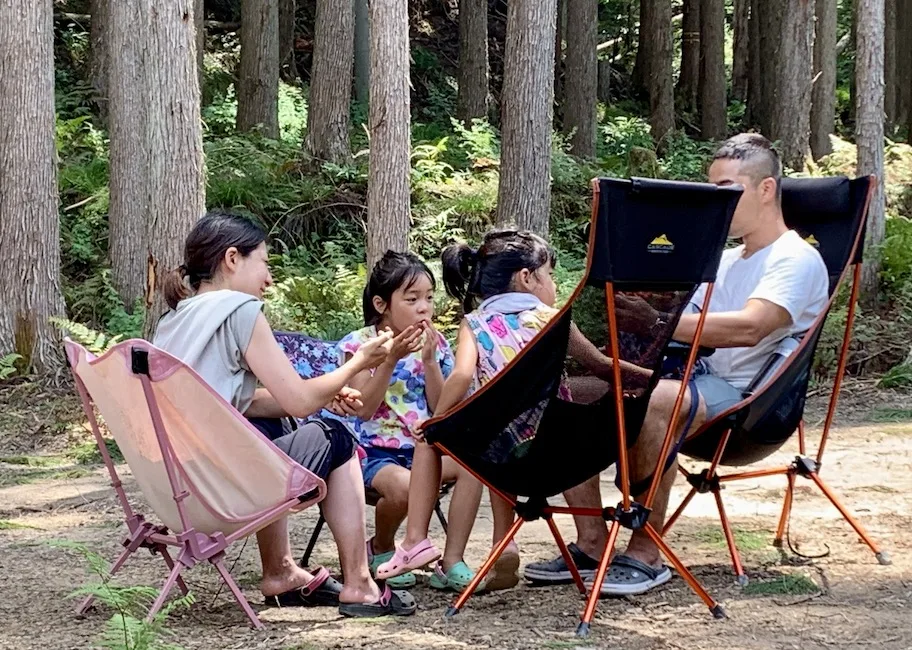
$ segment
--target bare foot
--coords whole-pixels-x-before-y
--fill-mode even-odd
[[[282,568],[285,569],[279,574],[264,576],[260,583],[260,591],[266,597],[278,595],[304,586],[310,582],[314,576],[305,570],[295,565]]]
[[[372,580],[368,580],[367,582],[356,585],[345,584],[339,596],[340,603],[374,603],[379,600],[381,593],[377,584]]]

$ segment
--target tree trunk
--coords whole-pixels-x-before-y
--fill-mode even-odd
[[[880,261],[875,249],[883,242],[885,230],[884,175],[884,132],[883,113],[884,91],[884,0],[858,0],[856,6],[857,35],[856,48],[856,85],[857,97],[855,133],[858,151],[858,162],[857,171],[858,175],[871,174],[877,176],[877,186],[869,208],[866,230],[866,247],[872,254],[867,255],[862,278],[862,295],[867,297],[869,304],[876,302],[879,285]]]
[[[562,106],[564,99],[564,86],[565,74],[564,51],[567,29],[567,13],[568,15],[567,3],[571,0],[557,0],[556,11],[555,45],[554,54],[554,72],[553,76],[554,98],[555,110],[559,119],[562,114]]]
[[[320,161],[327,161],[339,164],[349,160],[351,155],[349,136],[349,131],[354,39],[354,7],[351,1],[317,0],[314,46],[305,148],[309,156]]]
[[[685,112],[695,111],[698,105],[699,97],[698,93],[700,72],[700,0],[683,0],[682,36],[680,73],[676,90],[681,110]]]
[[[885,92],[884,101],[885,115],[888,128],[891,132],[896,123],[897,95],[897,77],[896,73],[897,67],[896,49],[897,41],[897,0],[885,0],[884,73],[884,84]]]
[[[568,40],[566,62],[565,101],[563,124],[565,134],[573,132],[570,141],[572,153],[583,158],[595,158],[596,144],[598,61],[597,57],[598,25],[598,0],[574,0],[568,4],[567,21],[567,32],[574,36]]]
[[[831,134],[835,133],[836,87],[837,0],[816,0],[816,33],[814,47],[814,80],[812,96],[811,131],[810,145],[814,160],[818,160],[832,152]]]
[[[278,109],[279,56],[278,0],[244,0],[241,4],[242,11],[241,32],[241,52],[238,84],[237,129],[245,133],[259,126],[264,136],[275,139],[279,138]]]
[[[764,119],[763,112],[764,108],[763,89],[761,34],[760,0],[750,0],[749,33],[749,49],[750,61],[749,70],[747,123],[751,126],[761,126]]]
[[[895,123],[900,124],[908,124],[909,128],[907,139],[912,143],[912,0],[897,0],[896,41],[896,104]]]
[[[655,11],[654,2],[646,1],[640,1],[639,9],[638,41],[635,62],[631,77],[632,88],[635,94],[648,93],[647,87],[650,76],[649,64],[652,58],[651,50],[654,42],[654,34],[651,33],[650,28],[654,21],[652,15]],[[656,0],[663,3],[664,0]]]
[[[611,100],[611,78],[612,70],[610,58],[598,59],[597,69],[598,71],[597,96],[598,100],[606,104],[610,104]]]
[[[460,40],[457,106],[457,117],[467,124],[474,118],[487,118],[488,112],[488,0],[460,0],[459,9],[459,28]]]
[[[195,28],[186,18],[192,14],[194,0],[177,0],[163,5],[151,0],[120,0],[112,5],[112,20],[119,56],[111,60],[111,105],[110,247],[114,280],[128,308],[141,298],[146,308],[144,335],[149,338],[165,306],[158,290],[158,279],[182,262],[184,237],[205,211],[203,160]]]
[[[410,137],[409,30],[407,0],[390,0],[379,2],[375,0],[370,5],[371,60],[369,181],[368,189],[367,252],[369,269],[388,250],[407,251],[410,220]]]
[[[702,138],[712,140],[722,140],[727,134],[727,103],[724,52],[725,36],[725,0],[701,0],[700,14],[701,34],[700,40],[702,57],[700,90],[701,126]]]
[[[650,122],[652,135],[659,150],[663,148],[665,139],[674,129],[675,124],[673,79],[672,67],[673,47],[671,23],[672,19],[672,7],[671,0],[657,0],[653,3],[643,2],[640,8],[650,6],[649,10],[642,13],[648,16],[648,22],[641,24],[641,29],[645,29],[650,45],[648,51],[649,58],[646,66],[650,108]]]
[[[501,175],[499,186],[497,222],[501,225],[511,224],[547,236],[549,229],[550,197],[551,134],[553,99],[554,52],[557,6],[556,0],[541,0],[537,2],[508,2],[501,117],[502,135]]]
[[[0,356],[13,352],[22,355],[24,369],[42,372],[55,370],[61,366],[59,338],[48,318],[65,314],[60,282],[59,234],[55,126],[53,42],[53,7],[51,2],[23,2],[19,0],[0,0],[0,158],[0,241],[4,244],[0,259]]]
[[[813,71],[814,16],[815,4],[814,0],[779,0],[779,14],[782,18],[779,36],[779,55],[773,67],[777,81],[773,107],[772,139],[780,141],[780,153],[784,164],[796,171],[803,170],[809,150],[811,90]]]
[[[368,5],[368,0],[354,0],[354,14],[355,18],[354,39],[354,60],[355,96],[358,102],[367,104],[369,99],[370,83],[370,25]]]
[[[733,5],[733,57],[732,80],[732,95],[734,99],[743,102],[747,101],[749,80],[749,74],[748,69],[750,53],[750,39],[748,22],[749,20],[750,0],[734,0]]]
[[[790,0],[754,0],[758,9],[759,48],[758,59],[760,74],[760,103],[757,122],[762,132],[769,136],[773,134],[780,80],[783,71],[778,69],[781,46],[781,35],[783,23],[783,7]],[[799,0],[804,3],[809,0]]]
[[[198,76],[198,81],[201,97],[204,86],[205,74],[204,57],[206,46],[205,15],[205,4],[204,0],[194,0],[193,12],[194,20],[196,44],[196,52]]]
[[[298,77],[295,58],[296,18],[296,0],[279,0],[279,61],[280,77],[290,84]],[[315,30],[315,38],[319,38],[319,34]],[[350,13],[352,8],[348,8]]]
[[[109,53],[107,27],[109,20],[109,6],[110,0],[92,0],[90,7],[91,15],[90,38],[90,77],[94,95],[94,101],[98,108],[99,115],[104,123],[107,118]]]

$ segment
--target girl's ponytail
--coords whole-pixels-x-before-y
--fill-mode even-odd
[[[467,245],[468,244],[453,244],[445,248],[442,254],[442,276],[445,288],[448,294],[461,302],[465,311],[468,312],[474,309],[474,298],[472,288],[472,280],[477,271],[478,253]]]

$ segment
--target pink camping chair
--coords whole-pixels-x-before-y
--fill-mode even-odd
[[[124,514],[129,533],[123,542],[125,549],[110,568],[113,576],[140,547],[161,554],[171,573],[148,614],[148,621],[157,614],[175,584],[187,594],[181,573],[201,562],[210,562],[216,569],[255,628],[263,626],[223,563],[227,547],[286,515],[304,509],[322,500],[327,492],[324,481],[288,457],[256,429],[193,370],[174,357],[143,340],[131,340],[120,343],[98,358],[67,338],[66,351],[80,397]],[[117,443],[150,509],[163,525],[152,524],[131,507],[99,430],[93,403]],[[83,614],[93,602],[89,596],[76,611]]]

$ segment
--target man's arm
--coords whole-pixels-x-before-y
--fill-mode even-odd
[[[756,345],[764,338],[776,330],[789,326],[793,322],[787,310],[769,301],[762,299],[749,299],[743,309],[738,311],[707,313],[699,345],[714,348],[751,347]],[[695,337],[700,314],[686,314],[681,316],[673,335],[674,340],[685,343],[692,343]]]

